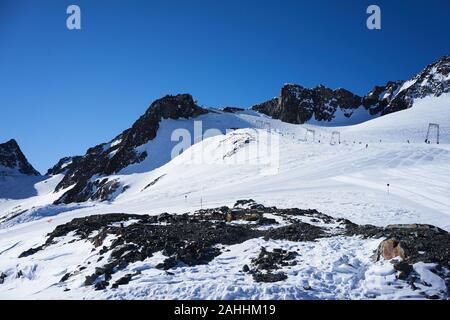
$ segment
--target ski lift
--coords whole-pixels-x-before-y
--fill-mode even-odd
[[[312,135],[312,142],[316,141],[315,140],[315,130],[309,129],[308,128],[305,134],[305,139],[303,140],[307,142],[308,141],[308,137],[311,137]]]
[[[439,144],[440,134],[440,128],[439,124],[434,123],[430,123],[428,127],[427,135],[424,143],[431,144],[431,140],[430,140],[432,132],[435,131],[436,133],[436,143]]]
[[[331,137],[330,144],[333,145],[337,144],[341,144],[341,139],[340,132],[336,131],[333,131]]]

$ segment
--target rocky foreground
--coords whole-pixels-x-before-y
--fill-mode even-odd
[[[407,287],[416,293],[415,298],[422,297],[428,299],[447,299],[450,285],[450,233],[429,225],[392,225],[384,228],[367,225],[361,226],[344,219],[337,219],[314,210],[282,209],[260,205],[251,200],[240,200],[232,208],[224,207],[201,210],[180,215],[164,213],[156,216],[125,214],[104,214],[75,219],[68,223],[56,227],[54,231],[48,234],[45,243],[21,253],[18,259],[30,259],[56,246],[62,247],[77,244],[91,246],[89,257],[82,259],[62,276],[56,286],[66,293],[79,285],[86,289],[107,291],[130,285],[136,279],[140,277],[141,269],[128,267],[155,257],[160,257],[154,268],[163,271],[168,277],[175,276],[180,268],[211,264],[213,260],[229,250],[230,246],[241,244],[252,239],[261,239],[265,241],[286,241],[294,243],[315,242],[325,239],[337,237],[371,239],[380,239],[377,250],[364,253],[374,261],[390,260],[395,274],[396,287]],[[302,259],[303,252],[274,247],[272,242],[271,249],[261,246],[258,253],[251,258],[250,262],[238,261],[240,270],[256,283],[273,283],[289,281],[289,269],[293,269]],[[416,263],[432,264],[431,272],[443,280],[447,289],[430,295],[426,288],[432,286],[413,268]],[[22,270],[0,270],[0,292],[2,284],[26,276]],[[302,290],[316,290],[313,286],[305,285]],[[345,262],[346,267],[353,267],[351,262]],[[124,274],[124,270],[133,270],[133,272]],[[377,298],[368,294],[364,298]]]

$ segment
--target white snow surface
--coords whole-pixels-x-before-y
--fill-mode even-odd
[[[106,213],[158,214],[163,212],[182,213],[210,207],[231,206],[239,199],[252,199],[267,206],[312,208],[334,217],[344,217],[356,223],[381,226],[400,223],[430,223],[450,232],[450,94],[416,101],[412,108],[353,126],[331,127],[286,124],[251,111],[222,115],[202,116],[204,128],[243,128],[231,132],[210,137],[196,144],[171,161],[169,153],[174,144],[163,139],[180,123],[169,121],[162,123],[160,138],[142,147],[149,151],[149,159],[138,165],[128,167],[112,177],[128,188],[109,202],[57,206],[51,205],[64,191],[57,194],[52,191],[63,176],[46,177],[44,181],[0,179],[0,271],[8,275],[4,284],[0,284],[0,298],[11,299],[67,299],[297,299],[414,299],[423,298],[395,277],[395,272],[389,261],[374,262],[369,258],[381,240],[337,236],[313,242],[294,243],[286,241],[267,241],[255,239],[230,247],[208,265],[178,268],[172,277],[153,267],[164,258],[161,254],[132,265],[114,276],[113,280],[133,270],[142,271],[129,285],[105,291],[95,291],[82,285],[84,277],[75,277],[68,285],[71,290],[66,292],[58,280],[77,265],[92,260],[91,243],[63,241],[29,257],[18,259],[20,253],[45,241],[46,235],[58,225],[83,216]],[[257,255],[261,246],[272,248],[280,247],[300,253],[297,266],[285,270],[289,277],[287,281],[270,284],[255,284],[249,275],[241,272],[242,266]],[[431,265],[418,264],[413,267],[432,286],[420,288],[431,295],[446,289],[440,278],[430,271]],[[425,144],[424,140],[430,122],[441,124],[440,144]],[[255,151],[267,147],[267,137],[279,146],[277,154]],[[341,144],[330,144],[332,131],[340,131]],[[307,129],[316,131],[315,141],[305,138]],[[182,120],[181,128],[192,128],[192,120]],[[11,197],[14,190],[26,190],[21,196]],[[24,276],[16,279],[17,270],[23,270]]]

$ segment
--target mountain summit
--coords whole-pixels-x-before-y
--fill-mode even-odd
[[[4,143],[0,144],[0,175],[15,175],[19,174],[36,176],[40,175],[38,171],[34,169],[32,165],[30,164],[21,150],[16,140],[12,139]]]
[[[445,56],[428,66],[409,81],[390,81],[382,86],[376,86],[367,94],[363,97],[341,88],[335,90],[322,86],[310,89],[294,84],[286,84],[282,88],[279,96],[263,103],[253,106],[252,109],[285,122],[296,124],[308,123],[326,125],[348,125],[360,123],[381,116],[410,108],[413,104],[414,100],[430,96],[438,97],[444,93],[450,92],[450,56]]]
[[[96,177],[115,174],[130,165],[140,163],[148,157],[148,152],[142,148],[137,148],[146,144],[157,136],[157,132],[163,119],[172,119],[189,118],[208,113],[208,111],[198,106],[190,94],[181,94],[174,96],[168,95],[152,103],[146,112],[128,129],[107,143],[103,143],[89,149],[84,156],[61,159],[55,167],[49,170],[50,173],[62,173],[62,166],[65,176],[55,189],[58,191],[73,186],[55,203],[62,203],[81,202],[89,200],[104,200],[120,186],[113,180],[103,179],[96,179]],[[159,150],[150,150],[156,154]]]

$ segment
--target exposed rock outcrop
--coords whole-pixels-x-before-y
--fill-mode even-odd
[[[12,139],[4,143],[0,144],[0,175],[21,174],[25,175],[36,176],[41,174],[36,170],[33,167],[28,161],[25,156],[22,152],[16,140]]]
[[[338,114],[349,119],[353,117],[355,112],[359,109],[366,110],[367,117],[380,115],[389,103],[391,98],[397,89],[401,86],[402,82],[389,82],[386,86],[380,87],[375,87],[366,97],[361,97],[347,90],[341,88],[334,90],[323,86],[319,86],[312,89],[293,84],[288,84],[282,87],[279,97],[270,100],[261,104],[253,106],[252,109],[285,122],[296,124],[302,124],[312,120],[325,123],[330,122],[337,118]]]
[[[376,86],[368,93],[362,97],[343,89],[332,89],[321,86],[311,89],[293,84],[288,84],[283,87],[278,97],[252,107],[252,109],[288,123],[301,124],[313,120],[324,123],[332,122],[342,115],[350,120],[356,118],[349,124],[368,120],[372,117],[380,116],[410,108],[415,100],[429,96],[439,96],[450,91],[450,56],[445,56],[427,67],[409,81],[389,81],[386,85]],[[363,117],[359,114],[362,109],[367,114]]]
[[[71,157],[65,157],[59,160],[57,164],[48,170],[46,175],[50,176],[53,175],[61,174],[65,174],[72,169],[78,166],[83,158],[82,156],[75,156]]]

